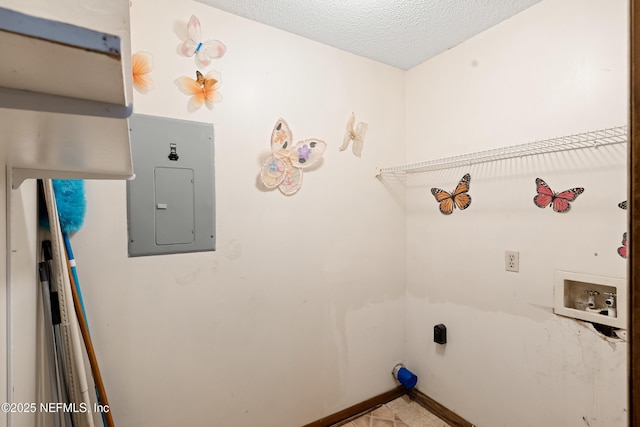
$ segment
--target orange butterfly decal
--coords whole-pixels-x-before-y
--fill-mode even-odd
[[[146,93],[150,91],[155,87],[152,79],[149,75],[153,67],[152,58],[151,54],[144,52],[137,52],[132,57],[132,73],[134,87],[141,93]]]
[[[439,203],[439,207],[441,214],[450,215],[456,207],[461,210],[468,208],[471,203],[471,196],[467,194],[470,187],[470,174],[466,173],[462,178],[452,193],[446,191],[439,188],[432,188],[431,192]]]
[[[185,76],[177,78],[176,82],[182,92],[188,95],[192,95],[190,102],[190,106],[192,110],[199,109],[204,103],[209,109],[213,109],[213,104],[222,101],[222,96],[218,90],[221,83],[220,73],[213,70],[204,75],[196,70],[196,80]]]

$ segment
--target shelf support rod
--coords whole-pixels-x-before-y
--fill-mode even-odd
[[[69,114],[113,118],[127,118],[132,114],[133,108],[133,104],[122,105],[69,97],[29,91],[4,87],[0,87],[0,108],[5,108],[23,110]]]

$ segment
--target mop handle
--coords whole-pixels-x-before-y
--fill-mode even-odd
[[[103,418],[106,422],[107,427],[115,427],[110,408],[106,392],[98,364],[95,352],[81,305],[79,296],[77,290],[77,284],[74,277],[71,273],[71,266],[68,262],[68,268],[70,275],[72,296],[78,322],[87,353],[95,385],[97,389],[99,397],[98,398],[101,405],[107,410],[102,412]]]
[[[62,237],[67,254],[68,267],[71,271],[72,281],[71,285],[75,290],[77,294],[77,297],[80,301],[80,305],[82,309],[82,316],[87,327],[87,335],[91,340],[91,331],[89,328],[89,319],[87,316],[87,312],[84,307],[84,298],[82,298],[82,288],[80,288],[80,281],[78,278],[78,270],[76,267],[76,260],[73,254],[73,250],[71,247],[71,239],[69,239],[69,233],[63,232]],[[95,385],[96,396],[98,403],[104,407],[105,403],[100,396],[100,392],[97,385]],[[108,424],[105,413],[103,410],[100,414],[102,417],[102,424],[108,427]],[[86,340],[83,334],[82,338],[85,343],[85,350],[87,347]],[[79,316],[77,321],[81,321]],[[76,298],[75,293],[73,298]]]
[[[84,302],[77,274],[76,263],[68,233],[64,232],[62,234],[65,247],[69,264],[73,278],[75,282],[75,288],[78,295],[83,316],[87,325],[87,329],[89,329],[88,320],[85,309]]]
[[[69,403],[69,387],[67,381],[66,369],[64,363],[64,353],[60,328],[61,318],[59,299],[57,290],[54,287],[54,282],[48,280],[51,305],[51,320],[53,327],[55,348],[57,356],[58,373],[60,381],[60,397],[62,402]],[[48,278],[50,278],[50,273],[52,266],[53,258],[51,246],[51,241],[47,240],[42,242],[43,253],[46,264]],[[64,425],[67,427],[73,427],[73,421],[70,412],[64,410]]]
[[[51,397],[54,402],[59,402],[58,388],[58,384],[56,372],[55,349],[55,344],[53,338],[52,312],[50,295],[49,290],[49,280],[46,262],[40,262],[38,265],[44,316],[43,316],[45,331],[45,339],[48,355],[49,375],[50,379]],[[61,427],[61,414],[58,412],[54,417],[54,427]]]

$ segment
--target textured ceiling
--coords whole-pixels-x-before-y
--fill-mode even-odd
[[[413,67],[487,29],[535,4],[541,0],[195,0],[208,5],[256,21],[362,56],[405,70]]]

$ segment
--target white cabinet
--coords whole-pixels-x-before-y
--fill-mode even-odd
[[[25,178],[79,178],[126,179],[133,175],[127,118],[132,112],[131,58],[129,32],[129,2],[120,0],[49,1],[35,0],[3,0],[0,14],[0,148],[13,172],[13,187],[17,187]]]

